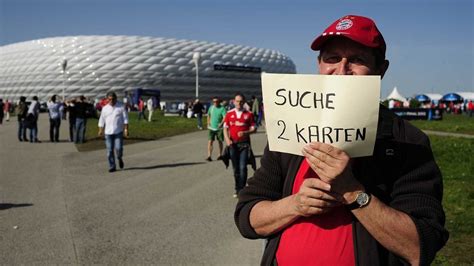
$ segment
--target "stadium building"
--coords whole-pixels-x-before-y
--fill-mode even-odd
[[[261,95],[261,87],[260,76],[261,72],[276,73],[296,73],[295,65],[289,57],[275,50],[211,42],[150,37],[126,36],[71,36],[41,39],[0,46],[0,98],[16,101],[21,96],[31,97],[35,95],[44,101],[54,94],[68,98],[83,95],[90,98],[101,98],[109,91],[114,91],[120,96],[135,89],[159,89],[162,101],[186,101],[196,97],[196,75],[199,82],[199,98],[206,100],[215,95],[228,99],[238,90],[246,95]]]

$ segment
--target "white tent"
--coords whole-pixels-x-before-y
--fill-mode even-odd
[[[430,100],[434,101],[438,101],[442,99],[441,98],[443,97],[443,95],[435,93],[425,93],[423,94],[430,98]]]
[[[408,100],[398,92],[397,87],[394,87],[392,91],[385,99],[385,100],[389,100],[391,99],[403,102],[405,102]]]
[[[456,92],[456,94],[460,95],[465,101],[474,100],[474,92]]]

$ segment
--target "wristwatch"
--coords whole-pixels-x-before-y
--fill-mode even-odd
[[[370,194],[369,194],[365,192],[359,192],[356,197],[356,200],[352,203],[345,206],[350,210],[353,210],[358,208],[362,208],[366,206],[370,201],[371,197]]]

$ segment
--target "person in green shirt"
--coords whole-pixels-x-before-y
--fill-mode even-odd
[[[222,160],[223,144],[224,137],[223,134],[223,129],[222,127],[224,118],[226,114],[226,111],[224,107],[220,105],[220,99],[217,97],[213,97],[212,102],[213,102],[212,106],[208,109],[207,125],[208,131],[208,154],[207,161],[212,161],[212,157],[213,145],[214,140],[217,139],[219,147],[219,155],[216,160]]]

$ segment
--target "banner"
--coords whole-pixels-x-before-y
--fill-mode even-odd
[[[345,151],[352,157],[370,156],[373,152],[377,129],[381,80],[380,76],[354,76],[322,75],[272,74],[262,73],[262,90],[265,112],[265,122],[270,150],[300,155],[304,145],[310,142],[320,142],[330,144]]]

